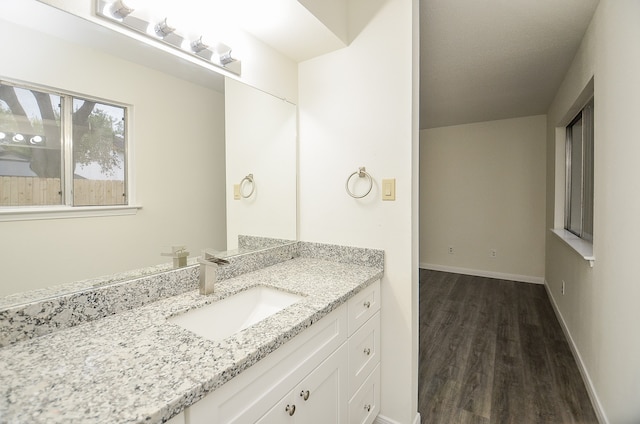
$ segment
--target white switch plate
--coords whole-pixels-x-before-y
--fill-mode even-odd
[[[240,184],[235,184],[233,185],[234,193],[234,200],[239,200],[241,199],[240,188]]]
[[[389,200],[394,201],[395,199],[395,179],[383,179],[382,182],[382,200]]]

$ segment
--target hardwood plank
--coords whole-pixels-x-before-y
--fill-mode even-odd
[[[479,423],[549,424],[566,423],[598,424],[576,364],[543,286],[433,271],[420,270],[420,325],[419,408],[423,423]]]
[[[488,418],[476,415],[468,411],[464,410],[459,410],[457,419],[454,422],[458,424],[488,424],[491,422]]]
[[[445,378],[434,377],[430,380],[423,392],[419,402],[422,407],[420,410],[421,416],[421,422],[424,424],[448,424],[455,423],[459,412],[457,405],[458,395],[460,388],[459,383]]]
[[[460,395],[459,407],[475,416],[490,419],[492,399],[492,391],[494,372],[496,341],[496,317],[494,313],[494,302],[490,295],[491,286],[487,279],[481,279],[476,283],[470,284],[478,284],[478,294],[476,298],[479,304],[477,319],[474,326],[474,331],[468,335],[472,338],[470,351],[462,380],[462,389]]]
[[[522,412],[524,408],[524,401],[522,397],[514,394],[523,393],[525,389],[523,375],[522,356],[520,350],[520,340],[517,309],[508,306],[514,305],[516,300],[514,284],[506,281],[499,281],[497,289],[498,306],[496,310],[497,322],[494,379],[491,416],[492,422],[509,423],[517,424],[521,422]]]

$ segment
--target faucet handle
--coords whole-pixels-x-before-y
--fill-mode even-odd
[[[217,269],[219,265],[230,264],[226,259],[219,258],[203,249],[202,256],[197,260],[200,264],[199,283],[199,292],[203,295],[213,294],[215,282],[217,281]]]
[[[202,250],[202,260],[220,265],[225,265],[230,263],[228,260],[221,258],[218,257],[206,250]]]
[[[207,254],[206,254],[204,259],[207,261],[212,262],[219,265],[225,265],[230,263],[229,261],[221,258],[218,258],[214,256]]]

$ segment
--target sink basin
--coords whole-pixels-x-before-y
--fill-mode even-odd
[[[176,316],[170,317],[168,321],[210,340],[220,340],[230,336],[272,315],[303,298],[302,296],[263,286],[257,286],[198,309],[194,309]]]

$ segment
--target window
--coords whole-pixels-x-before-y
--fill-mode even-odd
[[[585,240],[593,241],[593,225],[594,149],[594,102],[593,97],[566,128],[566,180],[565,229]]]
[[[0,207],[65,206],[69,207],[127,205],[127,146],[126,137],[127,107],[68,94],[56,93],[32,87],[0,81]]]

